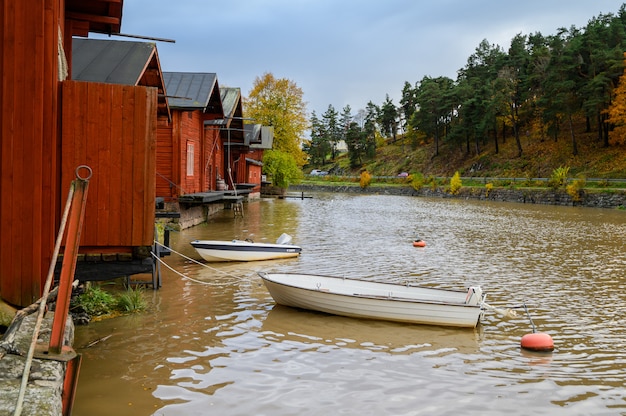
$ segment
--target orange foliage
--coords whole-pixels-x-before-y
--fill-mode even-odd
[[[609,116],[607,121],[615,126],[613,130],[609,134],[609,142],[612,144],[622,144],[626,143],[626,73],[620,77],[618,85],[614,91],[615,95],[612,103],[606,112]]]

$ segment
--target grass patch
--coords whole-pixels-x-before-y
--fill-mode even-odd
[[[148,305],[144,295],[143,289],[139,287],[135,288],[129,287],[126,292],[118,296],[117,302],[117,306],[119,310],[126,312],[138,312],[146,310]]]
[[[115,316],[130,313],[143,311],[147,309],[148,305],[143,292],[143,289],[130,287],[124,291],[116,294],[106,290],[97,285],[87,285],[85,292],[73,297],[70,302],[70,312],[81,314],[83,313],[93,317]]]

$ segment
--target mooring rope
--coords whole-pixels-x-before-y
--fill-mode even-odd
[[[154,241],[154,243],[172,252],[193,263],[213,271],[218,272],[226,276],[234,278],[238,280],[243,280],[243,277],[232,274],[207,265],[176,251],[171,248],[164,245],[157,241]],[[215,286],[221,286],[230,282],[223,283],[225,282],[218,283],[208,282],[192,278],[177,270],[172,267],[166,263],[154,253],[151,255],[158,261],[170,270],[181,277],[200,284]]]

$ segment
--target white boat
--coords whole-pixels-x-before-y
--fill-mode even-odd
[[[208,240],[196,240],[189,242],[204,260],[210,262],[237,261],[253,261],[290,258],[299,256],[301,252],[301,247],[289,244],[292,238],[287,234],[282,234],[275,244],[271,243],[257,243],[247,240],[234,240],[230,241]]]
[[[482,317],[485,296],[479,286],[470,287],[466,291],[441,289],[392,283],[384,283],[338,277],[303,274],[279,273],[268,273],[260,272],[259,274],[272,297],[277,304],[351,317],[443,326],[465,327],[474,328]]]

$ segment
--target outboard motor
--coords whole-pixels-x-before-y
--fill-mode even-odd
[[[284,233],[277,239],[276,244],[288,244],[292,241],[292,237],[289,235],[285,233]]]
[[[483,294],[482,289],[478,286],[474,286],[476,287],[470,287],[467,294],[466,299],[466,304],[471,305],[476,305],[480,304],[483,300]]]

